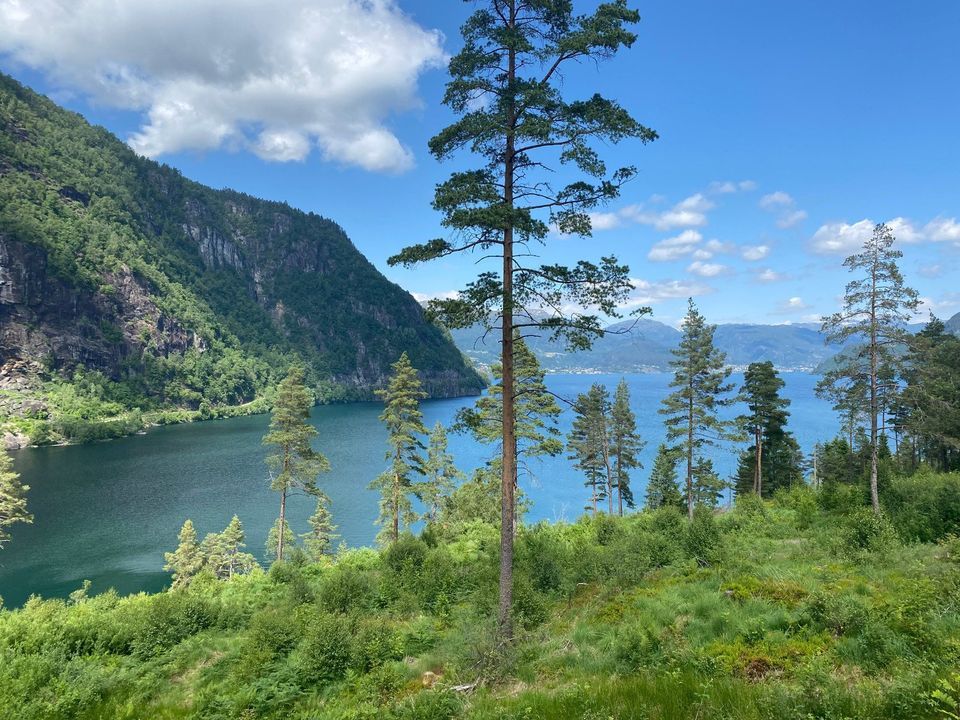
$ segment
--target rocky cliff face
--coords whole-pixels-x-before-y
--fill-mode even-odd
[[[434,397],[478,392],[482,383],[446,336],[424,319],[422,309],[409,294],[388,281],[359,253],[338,225],[321,217],[231,191],[215,191],[185,179],[176,171],[136,156],[117,139],[0,74],[0,366],[11,359],[43,362],[44,367],[67,372],[77,367],[96,369],[119,382],[136,378],[143,393],[173,397],[197,405],[215,379],[219,389],[211,401],[245,401],[292,361],[307,362],[318,380],[346,389],[348,396],[367,397],[382,383],[400,352],[408,352]]]

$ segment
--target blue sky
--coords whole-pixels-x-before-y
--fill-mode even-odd
[[[905,278],[941,318],[960,311],[960,139],[960,95],[956,81],[960,70],[960,3],[950,0],[828,3],[652,0],[633,3],[643,17],[635,46],[599,68],[584,66],[567,73],[564,88],[570,98],[600,92],[616,99],[662,137],[649,147],[629,142],[605,152],[609,160],[638,166],[640,172],[619,200],[598,213],[592,239],[552,237],[541,253],[550,263],[614,254],[630,266],[637,285],[634,300],[653,305],[655,319],[676,324],[691,294],[712,322],[802,322],[834,310],[848,276],[840,265],[877,220],[892,222],[900,240]],[[387,268],[385,259],[401,246],[439,235],[438,217],[430,208],[433,186],[460,165],[439,165],[426,151],[427,140],[452,119],[440,102],[445,80],[444,56],[458,50],[458,29],[471,5],[454,1],[285,0],[272,6],[259,0],[169,0],[165,3],[127,0],[121,12],[112,0],[77,0],[65,9],[53,0],[0,0],[0,68],[131,142],[135,148],[212,187],[230,187],[332,217],[387,276],[421,297],[450,293],[483,268],[466,256],[409,270]]]

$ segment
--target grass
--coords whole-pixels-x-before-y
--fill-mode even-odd
[[[517,640],[506,650],[494,643],[495,545],[475,538],[406,538],[388,552],[348,551],[323,564],[289,562],[227,582],[201,576],[185,591],[120,598],[110,594],[72,602],[31,600],[22,610],[0,612],[0,717],[5,718],[468,718],[472,719],[633,718],[827,719],[948,718],[960,708],[960,570],[953,542],[904,544],[879,532],[884,546],[849,549],[843,543],[857,517],[818,513],[801,521],[788,498],[755,512],[733,512],[699,521],[716,526],[715,548],[693,547],[684,521],[664,511],[523,529],[518,539],[516,594]],[[704,552],[718,558],[705,566]]]

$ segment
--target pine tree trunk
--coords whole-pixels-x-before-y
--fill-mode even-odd
[[[613,513],[613,496],[612,471],[609,459],[609,449],[608,440],[605,433],[603,441],[603,453],[606,471],[606,482],[608,505],[608,512],[612,517]]]
[[[763,452],[762,443],[762,435],[759,429],[758,429],[756,437],[756,494],[762,498],[762,480],[763,482],[762,469]]]
[[[281,498],[279,522],[277,550],[277,560],[279,561],[283,560],[284,542],[285,515],[286,499],[286,489],[284,488],[281,492]]]
[[[688,420],[687,443],[687,488],[688,518],[692,521],[694,514],[693,485],[693,440],[694,428],[693,424],[694,408],[692,380],[692,367],[688,366],[688,372],[689,382],[688,389],[689,393],[688,402]]]
[[[514,402],[513,305],[513,233],[512,220],[504,226],[503,241],[503,254],[502,363],[502,450],[500,560],[498,625],[501,638],[505,643],[512,639],[513,552],[516,461],[515,414]],[[504,162],[504,204],[508,210],[513,208],[514,158],[515,141],[513,107],[507,132]],[[508,80],[511,86],[516,77],[516,51],[511,48],[508,52]],[[509,23],[512,29],[516,18],[516,4],[511,0]]]
[[[620,449],[617,454],[616,470],[617,480],[618,509],[618,513],[621,518],[623,515],[623,501],[622,486],[623,474],[621,457],[622,453],[622,440],[620,444]]]
[[[396,542],[399,540],[399,502],[400,480],[399,476],[395,473],[393,487],[393,541]]]
[[[875,513],[880,514],[880,507],[878,493],[878,415],[877,392],[878,360],[877,329],[877,301],[876,278],[876,265],[874,265],[871,278],[872,282],[870,328],[870,378],[871,456],[870,485],[872,506]]]

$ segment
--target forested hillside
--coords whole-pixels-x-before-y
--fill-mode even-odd
[[[276,382],[276,374],[297,357],[308,365],[310,379],[322,399],[369,397],[401,352],[407,351],[421,370],[427,390],[436,397],[476,392],[483,385],[442,331],[427,322],[416,300],[388,281],[357,251],[341,228],[331,220],[228,190],[213,190],[185,179],[175,169],[140,158],[118,139],[0,74],[0,355],[6,364],[0,390],[19,392],[18,399],[2,398],[0,412],[36,418],[76,404],[74,420],[105,416],[133,409],[177,408],[209,412],[254,401]]]

